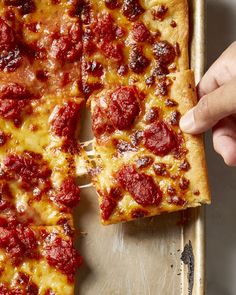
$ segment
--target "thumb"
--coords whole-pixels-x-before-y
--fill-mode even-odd
[[[236,113],[236,77],[228,83],[224,85],[212,92],[202,97],[197,105],[183,116],[180,121],[180,127],[183,132],[194,134],[199,134],[206,131],[212,127],[220,120],[232,114]]]

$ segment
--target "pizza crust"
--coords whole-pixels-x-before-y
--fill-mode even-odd
[[[201,135],[194,135],[184,134],[184,137],[188,151],[187,158],[192,168],[186,173],[186,177],[190,180],[191,186],[190,188],[193,192],[200,193],[199,195],[192,196],[191,201],[191,206],[195,204],[198,206],[201,204],[210,204],[211,198],[208,184],[208,180],[206,164],[205,152],[204,148],[203,139]],[[176,74],[175,76],[175,81],[171,90],[171,96],[176,98],[174,99],[179,103],[178,109],[182,116],[197,103],[197,97],[195,87],[195,82],[194,75],[193,71],[189,70],[184,72]]]
[[[142,0],[141,2],[143,7],[146,9],[142,17],[144,23],[151,31],[155,32],[160,31],[161,33],[161,40],[166,40],[172,44],[178,43],[180,48],[181,54],[177,62],[177,71],[181,71],[189,69],[188,43],[189,41],[189,12],[187,0],[171,0],[167,1],[159,0]],[[153,20],[152,14],[152,10],[161,6],[162,5],[168,5],[168,10],[163,21]],[[176,23],[176,27],[172,27],[171,24],[172,20]]]

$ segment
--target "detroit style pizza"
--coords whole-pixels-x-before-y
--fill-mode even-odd
[[[101,214],[103,225],[156,215],[165,212],[172,212],[190,207],[194,207],[210,202],[203,147],[201,138],[182,134],[179,128],[179,121],[181,116],[196,103],[196,97],[193,73],[189,70],[188,53],[188,37],[189,33],[187,1],[159,1],[89,1],[81,16],[84,32],[84,40],[85,44],[82,62],[82,78],[85,94],[90,94],[88,103],[91,107],[93,131],[95,136],[95,152],[96,172],[93,179],[98,192]]]
[[[102,224],[110,224],[175,211],[210,203],[207,181],[203,143],[200,137],[183,134],[179,127],[179,118],[196,103],[196,95],[193,72],[189,70],[188,47],[189,28],[188,19],[188,5],[186,0],[1,0],[0,4],[0,295],[69,295],[74,293],[74,278],[77,268],[82,264],[82,258],[74,246],[75,234],[73,219],[73,208],[80,202],[79,176],[86,174],[91,175],[98,194]],[[86,106],[91,110],[95,158],[91,161],[79,141],[81,123],[80,118]]]

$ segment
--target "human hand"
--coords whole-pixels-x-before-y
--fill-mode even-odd
[[[234,42],[218,59],[210,68],[204,76],[197,87],[200,100],[197,105],[181,118],[180,123],[180,127],[184,133],[199,134],[204,132],[213,127],[213,142],[215,151],[221,155],[228,166],[236,166],[236,42]]]

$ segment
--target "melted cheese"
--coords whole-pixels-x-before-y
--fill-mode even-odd
[[[38,259],[24,259],[23,263],[18,266],[13,266],[7,254],[2,250],[0,250],[0,269],[3,270],[0,275],[0,282],[7,285],[10,289],[16,287],[20,287],[17,281],[20,273],[23,273],[30,276],[30,281],[36,284],[39,289],[38,295],[44,295],[47,290],[49,289],[53,292],[58,295],[63,295],[67,294],[70,295],[74,294],[74,285],[68,281],[67,276],[62,273],[49,265],[47,261],[43,256]],[[44,229],[49,232],[53,232],[58,235],[62,237],[63,239],[67,239],[60,227],[41,227],[37,228],[33,228],[37,235],[39,229]],[[40,240],[38,240],[39,246],[38,250],[40,255],[43,255],[43,242]]]

